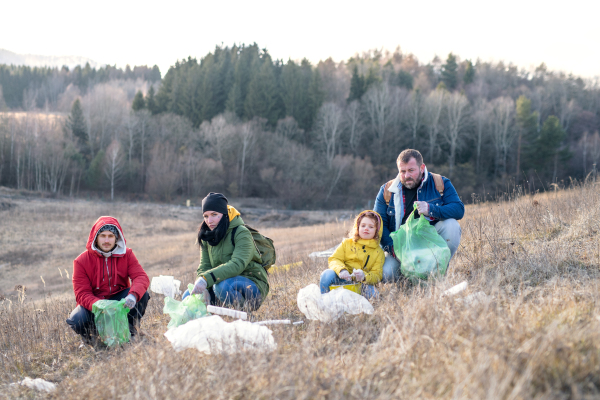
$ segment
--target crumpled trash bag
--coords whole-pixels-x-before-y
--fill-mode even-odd
[[[345,313],[352,314],[358,314],[363,313],[371,315],[374,311],[373,307],[365,297],[344,288],[333,290],[322,295],[319,288],[316,284],[312,284],[298,291],[297,303],[300,310],[309,320],[318,320],[324,322],[330,322],[339,318]]]
[[[177,301],[169,297],[165,297],[164,301],[165,303],[163,310],[163,314],[168,314],[171,318],[171,320],[167,326],[168,329],[174,328],[184,324],[191,320],[193,320],[207,315],[207,310],[202,294],[192,294],[181,301]],[[188,289],[190,293],[195,285],[189,284]]]
[[[52,392],[56,389],[56,384],[45,380],[40,378],[33,379],[28,377],[19,382],[10,385],[20,385],[25,386],[31,389],[39,391]]]
[[[131,337],[127,315],[131,309],[124,306],[126,300],[124,299],[118,301],[114,300],[100,300],[95,302],[92,307],[92,312],[94,315],[95,324],[100,338],[109,347],[129,342]]]
[[[438,276],[443,276],[446,272],[451,257],[451,253],[446,242],[437,232],[427,219],[422,216],[416,220],[414,217],[414,210],[408,218],[406,222],[396,231],[391,233],[390,236],[393,240],[394,250],[401,263],[401,272],[404,276],[413,280],[421,279],[426,281],[431,275]],[[417,207],[415,203],[414,207],[415,211]]]
[[[180,286],[182,281],[175,280],[173,276],[165,276],[161,275],[157,277],[153,277],[150,286],[150,290],[155,293],[164,295],[173,299],[177,295],[181,294]]]
[[[229,354],[244,350],[262,350],[271,351],[277,348],[271,330],[263,326],[240,320],[229,323],[224,321],[221,317],[214,315],[190,321],[178,327],[167,331],[164,335],[169,340],[176,351],[180,351],[189,348],[195,348],[199,351],[208,354],[228,353]]]

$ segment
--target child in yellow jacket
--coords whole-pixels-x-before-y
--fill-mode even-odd
[[[378,297],[379,293],[375,286],[382,278],[382,273],[385,256],[380,244],[383,227],[380,215],[374,211],[368,210],[362,212],[356,217],[353,228],[349,235],[329,258],[329,268],[322,273],[320,279],[320,285],[321,293],[328,293],[330,285],[342,285],[351,283],[353,277],[355,281],[362,282],[362,295],[367,298]]]

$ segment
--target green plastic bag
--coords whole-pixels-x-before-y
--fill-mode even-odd
[[[169,297],[165,297],[165,305],[162,312],[169,315],[172,318],[167,327],[169,329],[182,325],[191,320],[199,318],[207,315],[207,310],[203,300],[203,296],[200,294],[192,294],[187,297],[182,301],[177,301]],[[188,289],[191,294],[194,284],[188,284]]]
[[[414,210],[405,223],[397,231],[390,233],[394,246],[394,250],[401,263],[401,273],[412,280],[417,279],[427,280],[431,276],[441,276],[445,275],[451,257],[451,253],[445,241],[437,232],[434,226],[430,225],[429,221],[422,216],[416,220],[414,217]],[[418,208],[414,203],[414,209]]]
[[[125,298],[119,301],[111,300],[100,300],[94,303],[92,307],[96,327],[101,340],[109,347],[129,342],[131,337],[127,315],[131,309],[124,306]]]

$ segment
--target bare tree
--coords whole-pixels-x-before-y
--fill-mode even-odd
[[[136,113],[136,123],[140,145],[141,153],[140,157],[141,167],[141,185],[143,191],[146,183],[146,163],[145,165],[146,157],[145,150],[149,139],[149,135],[151,115],[148,110],[141,110]]]
[[[450,147],[450,153],[448,158],[449,172],[449,176],[453,177],[453,170],[455,162],[456,151],[463,144],[462,139],[466,132],[466,127],[469,122],[468,115],[468,111],[469,103],[467,99],[463,94],[457,93],[452,93],[446,97],[445,104],[447,129],[441,131],[443,136],[446,140]]]
[[[475,109],[473,114],[474,130],[476,153],[476,160],[475,169],[478,174],[480,172],[481,164],[481,156],[482,146],[488,131],[490,111],[490,105],[485,99],[480,98],[475,101]]]
[[[357,155],[362,135],[364,131],[363,112],[360,102],[358,100],[354,100],[346,107],[345,114],[346,129],[348,132],[348,143],[351,150],[355,155]]]
[[[336,155],[336,150],[339,145],[338,143],[341,130],[341,126],[343,118],[343,111],[341,107],[335,103],[327,102],[322,105],[318,113],[316,123],[315,129],[318,133],[325,147],[325,157],[328,167],[332,167],[332,162]]]
[[[424,105],[424,124],[427,130],[428,138],[428,162],[433,163],[436,147],[438,146],[437,139],[439,134],[441,122],[441,116],[443,108],[446,91],[442,89],[438,89],[431,92],[425,100]]]
[[[412,137],[412,141],[411,145],[413,149],[417,147],[417,136],[419,128],[422,124],[424,103],[422,94],[420,90],[416,89],[417,90],[412,91],[410,97],[408,112],[409,113],[408,124],[410,126]]]
[[[298,124],[294,118],[290,116],[287,116],[277,122],[275,133],[283,137],[294,140],[298,140],[303,137],[304,133],[303,129],[299,128]]]
[[[492,136],[496,152],[496,167],[495,172],[497,176],[502,167],[502,171],[505,175],[507,171],[507,160],[510,147],[516,136],[517,132],[513,125],[515,106],[514,102],[511,98],[505,97],[501,97],[494,100],[492,103],[491,124],[492,128]]]
[[[240,163],[241,161],[239,191],[240,195],[244,195],[244,182],[247,158],[252,154],[252,149],[256,141],[257,132],[261,129],[259,128],[266,123],[266,120],[255,119],[255,120],[244,123],[239,130],[241,145],[241,152]]]
[[[386,139],[393,126],[397,121],[400,109],[399,107],[400,99],[397,88],[391,88],[387,82],[371,87],[363,97],[366,111],[369,118],[375,139],[375,146],[385,155],[390,146],[386,146]]]
[[[114,199],[114,192],[115,186],[118,181],[121,177],[123,166],[123,158],[121,152],[121,148],[120,144],[117,140],[113,140],[113,141],[107,149],[105,159],[104,171],[106,175],[110,182],[111,192],[111,201],[115,200]]]

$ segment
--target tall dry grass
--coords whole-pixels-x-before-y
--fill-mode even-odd
[[[551,399],[600,398],[600,185],[589,184],[550,194],[529,196],[512,193],[499,203],[484,203],[467,207],[461,244],[446,278],[425,286],[381,285],[381,299],[374,303],[375,314],[348,317],[327,325],[312,321],[297,327],[273,326],[277,350],[271,353],[249,352],[232,355],[207,356],[192,349],[176,354],[163,336],[168,320],[162,313],[162,296],[153,296],[143,323],[144,337],[118,350],[104,350],[85,347],[63,322],[73,306],[73,299],[2,303],[0,314],[0,393],[6,397],[45,396],[55,398],[165,398],[258,399],[427,398]],[[302,265],[270,275],[271,295],[251,319],[303,319],[296,306],[298,289],[316,282],[327,261],[310,259],[305,254],[334,245],[348,228],[339,223],[323,226],[264,231],[276,237],[276,243],[286,243],[281,250],[281,264],[302,261]],[[60,384],[53,395],[34,394],[28,389],[7,385],[25,376],[40,377]],[[466,295],[482,291],[488,296],[479,302],[466,303],[462,294],[451,298],[440,296],[443,290],[465,279],[470,283]],[[178,275],[187,282],[194,277],[189,270]]]

